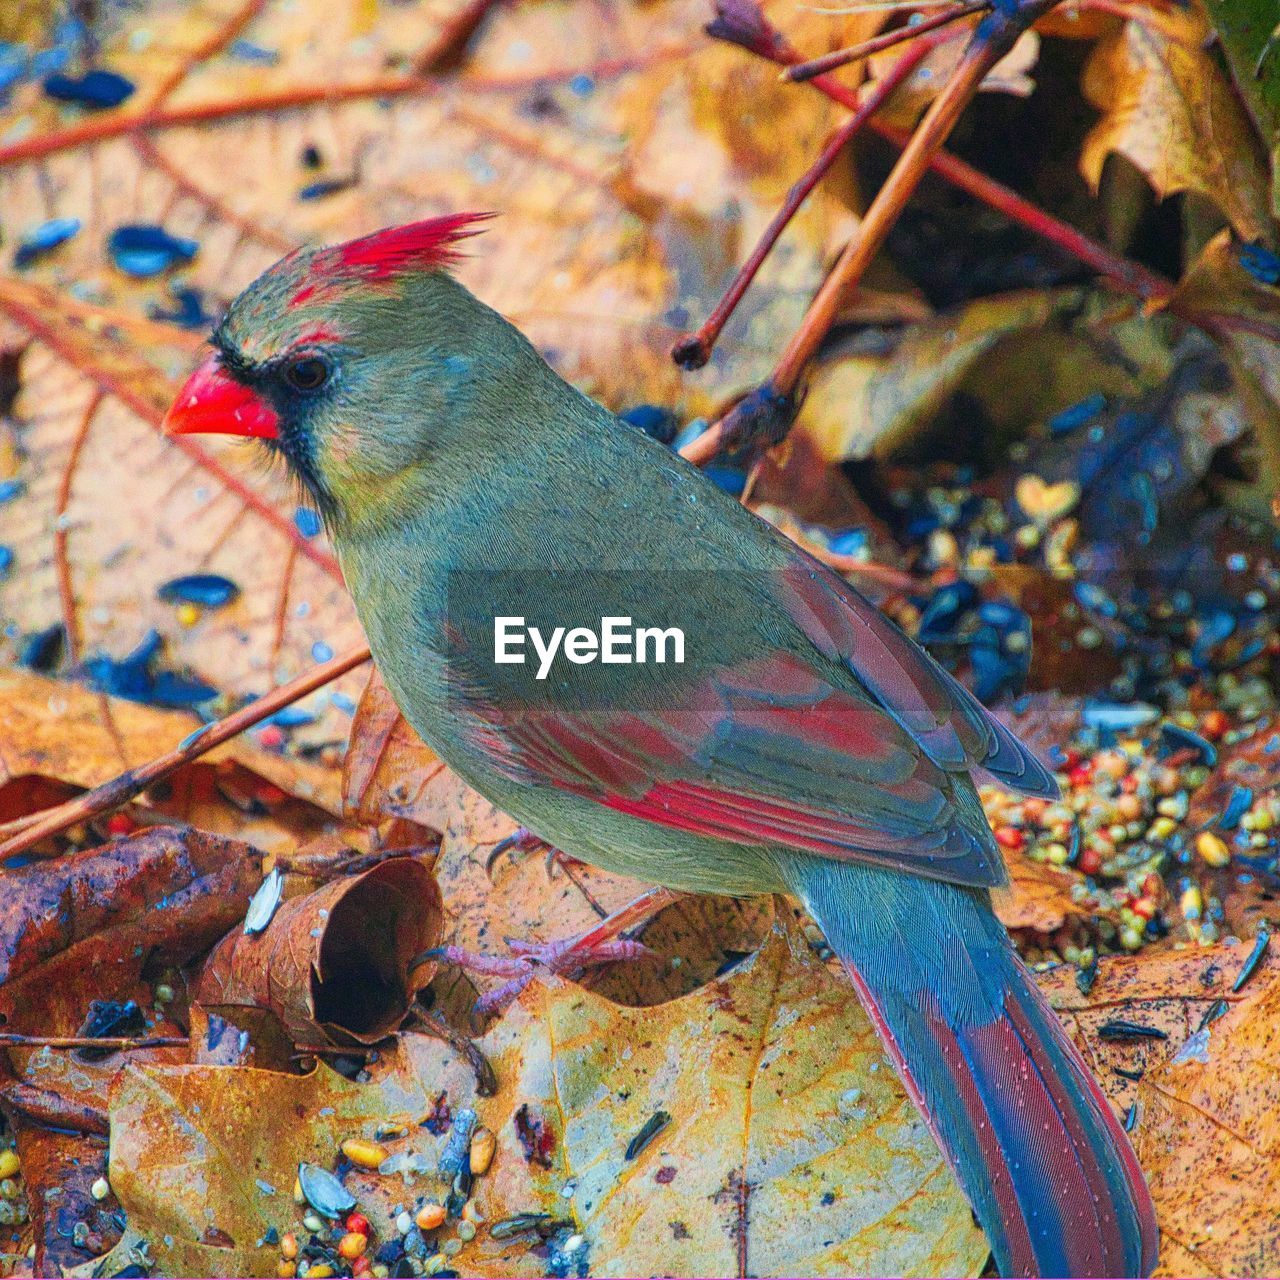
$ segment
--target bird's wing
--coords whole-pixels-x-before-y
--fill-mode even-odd
[[[602,805],[661,825],[738,843],[789,846],[831,857],[873,862],[959,883],[990,885],[1004,881],[1002,861],[967,780],[955,776],[980,765],[1025,789],[1057,794],[1052,777],[971,695],[837,576],[799,552],[793,567],[779,574],[778,599],[813,649],[796,653],[779,649],[705,674],[660,708],[599,707],[575,710],[537,701],[489,702],[474,688],[467,689],[472,744],[509,778],[531,785],[549,785],[595,799]],[[857,681],[833,678],[832,661],[848,667]]]
[[[838,575],[797,547],[793,566],[779,574],[783,606],[819,652],[845,666],[937,765],[951,771],[983,767],[1003,783],[1027,794],[1053,799],[1060,793],[1056,781],[1041,762],[967,689]]]

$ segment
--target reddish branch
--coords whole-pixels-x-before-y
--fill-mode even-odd
[[[833,132],[819,156],[805,173],[791,188],[785,201],[771,221],[752,252],[707,320],[695,333],[683,336],[672,348],[672,357],[682,368],[695,369],[705,366],[725,326],[784,230],[808,197],[854,137],[947,33],[919,39],[899,58],[884,79],[878,82],[846,122]]]
[[[260,13],[265,6],[266,0],[248,0],[235,14],[206,40],[191,50],[178,66],[158,85],[151,97],[150,106],[156,108],[173,93],[196,68],[229,46]]]
[[[931,167],[938,175],[1071,255],[1114,284],[1146,301],[1164,301],[1172,295],[1175,286],[1163,276],[1121,256],[982,173],[965,162],[943,151],[934,157]],[[904,147],[910,136],[908,131],[874,120],[870,127],[895,146]]]
[[[473,0],[447,21],[431,46],[414,61],[414,69],[420,75],[436,74],[448,69],[460,58],[490,12],[502,0]]]
[[[834,320],[843,297],[859,280],[927,168],[1067,251],[1131,293],[1151,302],[1166,302],[1173,293],[1173,284],[1152,271],[1122,258],[940,148],[984,77],[1025,29],[1055,5],[1058,0],[1028,0],[1014,12],[994,12],[981,23],[952,78],[913,134],[872,119],[869,125],[904,151],[785,351],[769,382],[738,404],[681,452],[686,459],[701,466],[727,447],[735,447],[744,437],[773,442],[784,437],[795,412],[797,393],[803,372]],[[707,30],[785,68],[803,62],[800,55],[750,0],[723,0],[719,15]],[[816,75],[809,83],[833,100],[857,112],[860,106],[856,92],[828,75]]]
[[[319,105],[334,105],[351,101],[432,95],[440,90],[442,81],[414,74],[386,75],[344,84],[304,84],[273,91],[175,107],[107,112],[85,118],[63,130],[35,135],[0,147],[0,166],[42,157],[78,147],[142,131],[216,122]],[[687,47],[673,46],[632,58],[607,59],[587,68],[556,68],[526,76],[466,79],[469,90],[516,90],[563,81],[583,73],[601,80],[689,53]]]
[[[781,79],[795,82],[802,82],[832,71],[918,36],[947,26],[963,18],[990,8],[992,0],[969,0],[967,2],[910,25],[886,32],[854,45],[807,61],[794,64],[783,71]]]
[[[192,734],[176,748],[65,803],[32,816],[31,822],[0,845],[0,861],[26,851],[41,841],[118,808],[176,770],[190,764],[218,746],[369,660],[368,647],[361,645],[283,684],[246,706]]]
[[[1000,61],[1038,14],[1050,7],[1054,0],[1035,0],[1013,16],[1002,12],[992,13],[979,26],[947,83],[932,103],[861,220],[856,233],[823,284],[772,374],[771,389],[776,396],[793,397],[807,367],[832,325],[844,299],[859,282],[936,154],[988,73]]]

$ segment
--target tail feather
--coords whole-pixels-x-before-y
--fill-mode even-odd
[[[1151,1201],[1131,1147],[1106,1099],[1008,942],[984,892],[864,866],[789,854],[781,867],[790,885],[820,923],[846,967],[898,1071],[950,1162],[992,1245],[1003,1275],[1066,1276],[1135,1276],[1148,1274],[1156,1261],[1156,1227]]]

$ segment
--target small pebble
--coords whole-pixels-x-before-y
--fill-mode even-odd
[[[12,1149],[0,1150],[0,1179],[12,1178],[18,1175],[21,1169],[20,1159],[16,1151]]]
[[[353,1261],[364,1254],[368,1243],[367,1236],[354,1232],[348,1232],[341,1237],[338,1246],[338,1251],[341,1257],[349,1261]]]
[[[496,1149],[496,1135],[486,1126],[478,1126],[471,1136],[469,1158],[470,1170],[473,1175],[481,1175],[487,1172],[492,1162]]]
[[[100,1177],[93,1182],[90,1191],[92,1198],[97,1201],[103,1201],[111,1194],[111,1188],[106,1178]]]

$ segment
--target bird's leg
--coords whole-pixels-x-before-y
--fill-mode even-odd
[[[474,972],[508,979],[477,1001],[474,1012],[478,1016],[501,1011],[523,991],[539,969],[567,977],[582,970],[621,960],[634,960],[653,954],[642,942],[617,936],[642,924],[683,895],[672,890],[655,886],[577,937],[542,944],[506,938],[511,955],[505,957],[486,955],[454,946],[435,948],[420,958],[436,958]]]
[[[485,863],[486,872],[492,880],[494,866],[502,856],[517,853],[529,853],[545,851],[545,868],[548,879],[552,879],[556,865],[567,861],[569,856],[534,834],[528,828],[520,827],[511,835],[497,842],[493,847]]]

